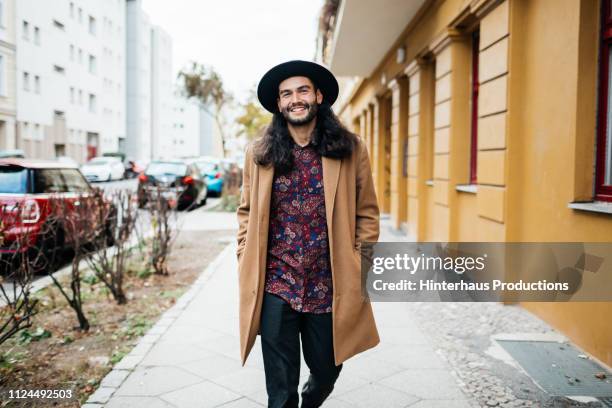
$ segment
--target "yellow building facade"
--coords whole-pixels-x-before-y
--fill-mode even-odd
[[[612,242],[612,210],[607,185],[597,184],[600,171],[609,171],[610,137],[601,129],[607,114],[602,112],[602,82],[609,74],[601,60],[605,41],[604,28],[610,6],[598,0],[411,0],[404,3],[384,0],[380,2],[342,1],[327,61],[336,74],[351,78],[343,89],[337,110],[342,119],[367,141],[381,210],[389,214],[394,226],[416,241],[473,242]],[[542,318],[604,364],[612,365],[612,302],[559,303],[532,302],[521,305]]]

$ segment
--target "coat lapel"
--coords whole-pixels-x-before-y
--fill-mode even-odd
[[[258,170],[258,215],[259,213],[258,222],[258,231],[260,231],[260,243],[259,247],[261,248],[262,241],[267,239],[267,224],[269,220],[270,207],[273,177],[274,171],[273,166],[257,166]],[[265,231],[266,236],[264,237],[261,233]]]
[[[325,202],[328,233],[331,243],[331,224],[336,193],[340,170],[341,160],[326,157],[322,157],[322,163],[323,179]]]

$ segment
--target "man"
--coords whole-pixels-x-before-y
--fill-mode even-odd
[[[258,100],[274,117],[263,136],[246,148],[241,200],[237,213],[239,225],[237,250],[240,300],[240,341],[243,366],[258,334],[261,339],[269,407],[298,407],[298,388],[300,368],[300,338],[310,375],[302,390],[302,408],[319,407],[332,391],[345,360],[378,344],[379,337],[369,301],[362,297],[360,243],[377,241],[379,233],[379,213],[367,150],[361,139],[344,128],[330,108],[338,96],[338,84],[332,73],[321,65],[305,61],[289,61],[272,68],[262,78],[258,87]]]

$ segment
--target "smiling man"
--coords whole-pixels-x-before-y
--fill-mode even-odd
[[[262,78],[258,87],[258,100],[274,117],[263,136],[247,147],[241,199],[237,214],[239,223],[237,252],[239,281],[241,358],[243,366],[259,333],[261,340],[269,407],[298,407],[298,388],[300,373],[300,337],[305,361],[311,374],[302,389],[302,408],[319,407],[332,391],[345,360],[378,344],[379,338],[369,300],[362,297],[360,249],[361,242],[376,242],[379,234],[379,211],[367,152],[363,142],[340,123],[331,108],[338,95],[338,84],[332,73],[321,65],[306,61],[289,61],[272,68]]]

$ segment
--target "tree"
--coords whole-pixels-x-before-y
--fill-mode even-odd
[[[232,95],[224,89],[223,81],[220,76],[213,67],[208,67],[193,61],[190,67],[184,69],[179,72],[178,77],[182,82],[182,93],[190,98],[196,98],[205,106],[213,106],[214,111],[213,115],[220,132],[224,157],[226,154],[226,144],[227,138],[225,132],[225,125],[222,113],[223,108],[232,101]]]
[[[255,96],[255,92],[252,92],[247,102],[241,105],[242,109],[242,115],[236,118],[236,122],[241,128],[239,132],[240,135],[245,135],[248,140],[252,140],[263,131],[270,122],[272,116],[266,110],[262,109]]]

